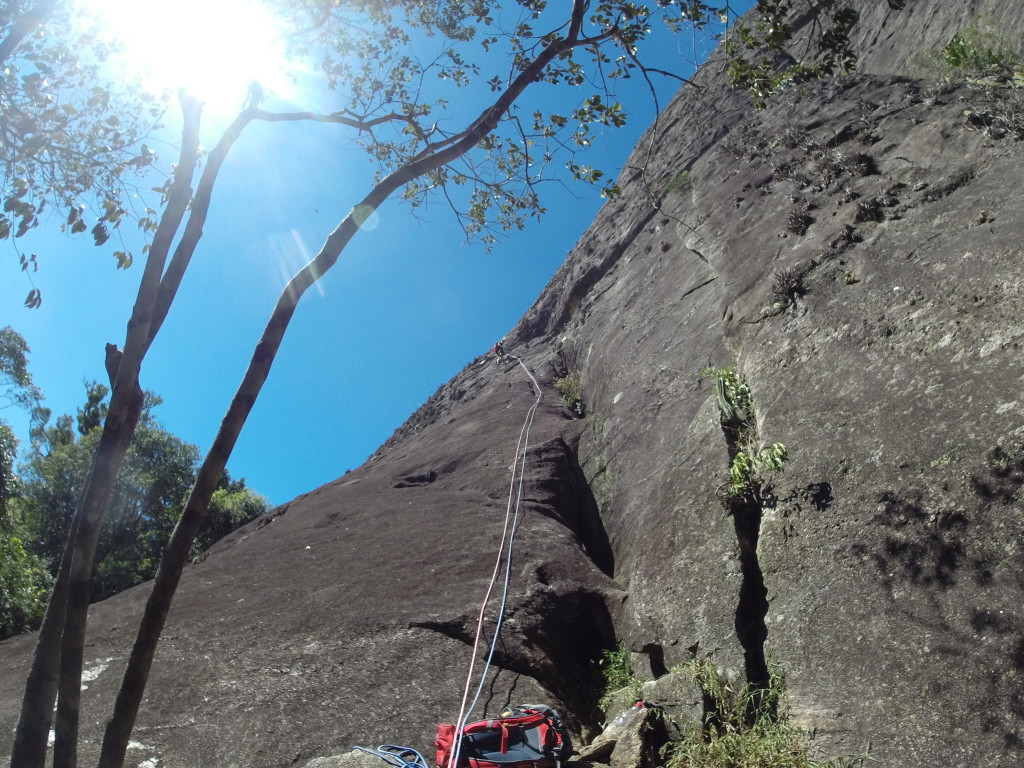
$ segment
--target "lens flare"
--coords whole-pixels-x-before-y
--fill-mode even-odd
[[[284,43],[279,36],[283,23],[264,2],[251,0],[78,0],[79,9],[100,32],[116,42],[120,50],[116,57],[131,75],[137,76],[145,87],[154,91],[183,88],[191,91],[211,108],[236,107],[244,100],[253,81],[258,82],[265,92],[282,93],[289,83]]]

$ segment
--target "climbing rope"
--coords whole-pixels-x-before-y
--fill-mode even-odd
[[[541,389],[536,379],[520,358],[512,355],[506,356],[516,361],[533,383],[535,399],[526,416],[518,441],[513,466],[504,526],[493,573],[481,605],[465,688],[459,714],[456,720],[456,737],[449,766],[441,768],[453,768],[459,765],[461,742],[460,736],[481,695],[499,638],[508,598],[511,573],[513,545],[520,513],[530,432],[536,412],[542,399]],[[499,574],[503,558],[506,564],[501,599],[491,644],[472,703],[467,708],[466,704],[474,675],[474,670],[487,606]]]
[[[458,717],[455,742],[450,764],[441,768],[453,768],[459,764],[462,732],[470,715],[479,701],[495,652],[507,604],[511,578],[512,554],[516,530],[518,526],[523,492],[530,431],[538,408],[542,399],[541,389],[536,379],[520,358],[512,355],[505,356],[517,362],[532,382],[535,399],[527,414],[517,443],[503,530],[494,569],[481,605],[465,688]],[[467,707],[487,607],[499,575],[503,559],[505,567],[501,598],[493,636],[473,700]],[[375,750],[357,746],[353,748],[379,757],[397,768],[428,768],[426,761],[416,749],[391,745],[382,745]]]
[[[380,745],[376,750],[358,746],[353,747],[353,751],[361,751],[378,757],[396,768],[429,768],[427,761],[417,750],[407,747],[392,745]]]

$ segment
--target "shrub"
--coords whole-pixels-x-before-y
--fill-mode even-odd
[[[692,176],[689,171],[682,171],[670,181],[665,191],[670,194],[680,194],[686,191],[692,186],[693,182]]]
[[[793,268],[779,268],[773,274],[771,292],[773,300],[781,304],[790,304],[797,298],[805,295],[805,288],[803,282],[804,275],[800,270]]]
[[[1024,60],[1019,42],[1014,43],[997,31],[981,24],[978,20],[974,20],[963,32],[957,34],[942,48],[919,52],[911,61],[924,75],[947,81],[958,81],[982,75],[992,68],[1012,69],[1019,66]]]
[[[578,371],[573,373],[566,374],[554,380],[553,385],[557,391],[561,394],[567,406],[581,416],[585,415],[585,409],[581,393],[581,377]]]
[[[758,447],[759,439],[752,395],[748,386],[733,366],[722,368],[705,367],[701,375],[715,377],[716,392],[723,428],[732,435],[732,460],[730,466],[730,482],[720,489],[721,500],[727,505],[737,499],[759,499],[770,475],[781,473],[788,458],[788,450],[783,443],[778,442],[766,447]]]
[[[802,236],[806,233],[811,223],[813,223],[813,218],[804,207],[796,207],[791,209],[788,215],[788,230],[794,234]]]
[[[52,580],[42,559],[27,551],[18,529],[9,530],[4,521],[0,520],[0,640],[39,627],[44,613]]]
[[[742,449],[737,452],[730,467],[731,495],[735,497],[745,497],[753,495],[756,489],[762,487],[769,475],[781,473],[788,458],[786,446],[779,441],[759,450],[749,449]]]

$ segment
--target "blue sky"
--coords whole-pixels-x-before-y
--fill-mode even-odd
[[[498,243],[488,255],[480,245],[467,245],[453,216],[441,199],[411,217],[408,208],[393,202],[384,206],[344,252],[340,261],[302,300],[267,382],[228,464],[231,474],[280,505],[355,468],[440,386],[507,332],[533,302],[592,219],[602,202],[595,188],[569,182],[546,189],[547,216]],[[203,238],[178,297],[142,368],[142,385],[165,399],[154,413],[164,428],[205,450],[211,442],[282,286],[369,188],[367,156],[344,145],[339,127],[321,124],[254,124],[242,135],[220,177]],[[51,229],[33,231],[17,245],[39,255],[40,269],[32,278],[44,297],[40,309],[21,308],[29,288],[10,243],[0,243],[0,326],[11,325],[30,344],[30,371],[55,414],[75,411],[84,398],[83,380],[104,380],[104,343],[122,344],[142,265],[116,271],[111,247],[95,248],[87,236],[69,239]],[[585,159],[615,176],[655,112],[645,86],[637,79],[622,97],[631,115],[628,127],[606,132]],[[689,34],[658,37],[657,65],[685,74],[695,43]],[[2,413],[24,439],[28,420],[10,409]],[[663,107],[676,87],[666,80],[659,89]],[[173,157],[173,147],[153,145],[166,158]]]

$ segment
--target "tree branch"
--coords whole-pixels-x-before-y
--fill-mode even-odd
[[[274,113],[259,109],[253,109],[252,118],[270,122],[284,122],[307,121],[347,125],[360,131],[368,131],[377,126],[391,122],[405,122],[418,126],[415,115],[405,115],[394,112],[370,119],[353,117],[342,112],[326,114],[307,111],[288,113]]]
[[[50,15],[61,0],[40,0],[33,8],[23,14],[14,22],[7,36],[0,44],[0,66],[2,66],[13,53],[22,40],[29,35]]]

